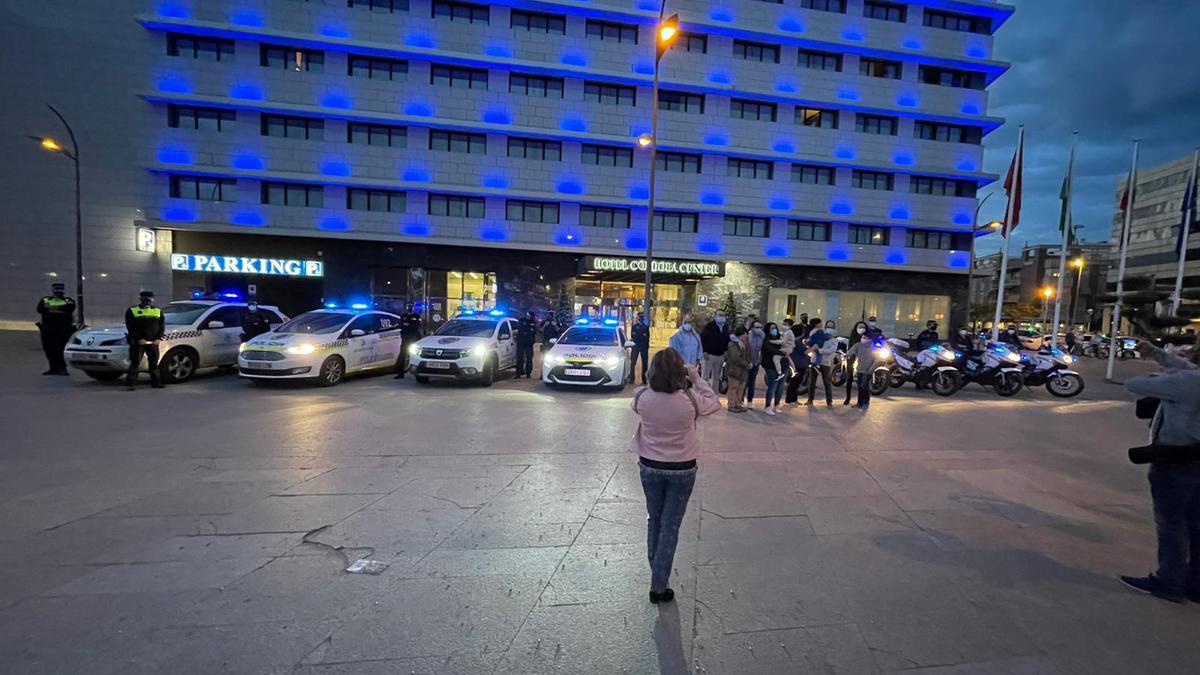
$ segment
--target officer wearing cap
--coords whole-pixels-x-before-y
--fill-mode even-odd
[[[410,302],[405,305],[405,310],[400,316],[400,325],[402,345],[400,355],[396,365],[395,379],[403,379],[408,368],[409,358],[409,348],[421,339],[422,318],[420,313],[416,312],[414,304]]]
[[[164,318],[161,309],[153,306],[154,292],[145,290],[139,294],[139,304],[127,309],[125,317],[130,363],[126,379],[128,390],[134,390],[139,368],[143,353],[147,359],[151,383],[154,388],[161,388],[159,368],[159,346],[165,332]]]
[[[75,330],[74,319],[76,304],[74,299],[65,296],[65,284],[56,282],[51,285],[51,295],[43,297],[38,303],[36,310],[40,317],[38,324],[42,347],[48,362],[49,368],[43,375],[69,375],[64,357],[64,348]]]

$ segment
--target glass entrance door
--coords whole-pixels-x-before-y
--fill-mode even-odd
[[[577,315],[598,318],[617,318],[628,336],[631,332],[637,314],[644,306],[644,285],[639,283],[598,281],[577,281],[576,288],[575,306]],[[666,346],[671,335],[677,330],[682,310],[683,286],[666,284],[654,284],[654,301],[651,313],[651,346],[655,348]]]

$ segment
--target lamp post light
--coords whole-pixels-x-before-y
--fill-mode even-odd
[[[1048,304],[1050,300],[1054,295],[1054,289],[1048,286],[1046,286],[1040,291],[1044,299],[1043,304],[1043,310],[1041,320],[1042,329],[1043,335],[1045,332],[1045,326],[1047,319]],[[1058,327],[1054,327],[1055,332]]]
[[[66,148],[52,137],[34,137],[45,150],[58,153],[73,161],[74,169],[75,236],[76,287],[76,302],[78,310],[78,323],[80,327],[85,326],[84,281],[82,254],[82,227],[79,149],[75,135],[70,125],[59,111],[51,105],[46,105],[62,123],[70,141],[70,149]]]
[[[1000,228],[1003,224],[999,221],[994,221],[980,227],[979,220],[980,212],[983,206],[994,193],[988,193],[977,204],[972,223],[973,227],[970,245],[970,253],[968,287],[968,312],[970,316],[970,306],[973,300],[973,285],[975,273],[976,249],[976,239]]]
[[[659,96],[660,64],[661,59],[674,43],[679,36],[678,15],[674,14],[664,20],[665,0],[660,7],[659,23],[656,28],[655,41],[656,51],[654,63],[653,83],[651,105],[651,130],[649,135],[642,135],[636,141],[641,148],[648,148],[650,165],[649,174],[648,207],[646,226],[646,261],[644,291],[644,315],[648,325],[652,325],[651,305],[652,301],[652,272],[656,166]]]
[[[1085,265],[1085,260],[1082,256],[1070,262],[1071,266],[1077,268],[1077,276],[1072,299],[1070,305],[1069,316],[1072,329],[1076,323],[1075,318],[1083,272]]]

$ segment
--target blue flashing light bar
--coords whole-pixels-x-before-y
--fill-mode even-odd
[[[337,309],[339,305],[337,303],[333,302],[327,302],[323,304],[326,309]]]
[[[589,321],[590,320],[586,317],[582,317],[578,319],[574,322],[578,325],[588,325]]]
[[[497,317],[503,317],[507,313],[499,309],[493,309],[488,312],[488,316]]]
[[[365,310],[369,308],[369,305],[365,303],[353,303],[350,307],[355,310]]]
[[[609,317],[611,318],[607,318],[602,322],[607,326],[616,326],[620,323],[618,319]]]

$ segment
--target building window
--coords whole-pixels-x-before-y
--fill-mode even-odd
[[[738,99],[731,99],[731,117],[741,119],[757,121],[775,122],[777,118],[777,105],[773,103],[760,102]]]
[[[236,112],[231,110],[175,105],[169,105],[168,110],[168,122],[170,127],[177,128],[212,131],[228,131],[232,129],[236,120]]]
[[[700,94],[663,90],[659,94],[659,110],[700,114],[704,113],[704,96]]]
[[[842,71],[842,57],[840,54],[804,49],[799,50],[799,65],[804,68],[810,69],[832,71]]]
[[[489,24],[489,6],[460,2],[453,2],[446,0],[435,0],[432,5],[432,18],[443,18],[450,21]]]
[[[799,164],[792,164],[791,174],[793,182],[817,185],[835,185],[835,169],[831,167],[818,166]]]
[[[594,82],[585,82],[585,100],[608,105],[627,106],[636,106],[636,88],[631,86],[613,85]]]
[[[485,200],[481,197],[473,197],[438,194],[430,194],[428,201],[428,214],[432,216],[440,216],[478,219],[485,217]]]
[[[801,7],[814,10],[841,13],[846,13],[846,0],[801,0]]]
[[[324,51],[264,44],[260,49],[260,63],[262,67],[279,68],[287,70],[313,72],[323,72],[324,60]]]
[[[927,230],[906,230],[906,247],[911,248],[950,250],[955,250],[955,238],[953,233]]]
[[[236,179],[199,177],[178,175],[171,175],[170,180],[170,197],[175,198],[220,202],[237,200]]]
[[[975,198],[977,189],[977,183],[973,181],[935,178],[920,176],[911,176],[910,181],[910,193],[940,196],[966,197]]]
[[[926,84],[958,88],[981,90],[985,89],[986,83],[985,73],[973,71],[966,71],[928,66],[919,66],[919,80]]]
[[[518,10],[512,10],[510,17],[510,28],[521,29],[532,32],[542,32],[548,34],[552,33],[565,35],[565,16],[561,15]]]
[[[620,147],[585,144],[582,147],[581,161],[585,164],[591,164],[599,166],[607,166],[632,168],[633,158],[633,149]]]
[[[406,192],[370,189],[348,188],[347,193],[347,209],[377,212],[402,213],[406,211]]]
[[[486,154],[487,143],[485,134],[431,130],[429,136],[429,149],[456,153],[471,154]]]
[[[654,217],[654,229],[658,231],[688,233],[696,233],[698,229],[699,214],[692,212],[656,211]]]
[[[734,40],[734,56],[744,60],[769,63],[780,63],[780,47],[777,45],[739,40]]]
[[[512,157],[548,161],[561,161],[561,142],[556,141],[513,137],[508,137],[508,156]]]
[[[564,78],[524,75],[510,72],[509,79],[509,92],[540,97],[553,97],[562,98],[564,89]]]
[[[474,89],[487,89],[488,83],[488,74],[487,70],[434,65],[431,69],[431,84],[452,87]]]
[[[852,244],[867,245],[887,245],[889,239],[888,230],[882,227],[859,225],[850,225],[848,228],[848,243]]]
[[[924,12],[923,25],[929,27],[964,32],[987,34],[991,33],[991,20],[985,17],[972,16],[937,10],[933,10],[926,8]]]
[[[767,237],[769,232],[769,219],[758,217],[725,215],[724,219],[723,234],[727,236]]]
[[[169,56],[180,56],[209,61],[231,61],[235,52],[235,44],[233,40],[192,36],[174,33],[168,33],[167,38],[167,51]]]
[[[364,77],[370,79],[389,80],[401,79],[408,71],[408,61],[393,59],[349,55],[348,75],[352,77]]]
[[[348,142],[354,144],[361,144],[377,146],[398,147],[402,148],[407,147],[407,132],[405,127],[360,123],[349,123],[348,128]]]
[[[320,208],[324,206],[323,191],[322,186],[292,183],[272,182],[263,181],[261,188],[261,200],[263,204],[282,206],[295,206]]]
[[[317,118],[298,117],[278,115],[262,114],[260,133],[264,136],[299,139],[316,140],[323,140],[324,120]]]
[[[580,207],[579,223],[583,226],[613,228],[628,228],[630,224],[630,209],[584,205]]]
[[[550,224],[557,224],[559,220],[559,204],[555,202],[544,202],[521,200],[508,200],[506,206],[506,217],[508,221]]]
[[[833,110],[803,107],[795,107],[795,123],[803,126],[812,127],[834,129],[838,129],[838,112]]]
[[[773,162],[757,160],[734,158],[728,158],[727,163],[727,176],[742,178],[769,180],[773,179]]]
[[[860,74],[864,76],[888,79],[901,79],[902,73],[902,63],[897,61],[891,61],[887,60],[864,57],[860,59]]]
[[[982,128],[973,126],[964,126],[921,121],[917,120],[914,126],[914,137],[926,140],[957,143],[965,143],[979,145],[982,141]]]
[[[679,42],[685,52],[707,54],[707,36],[702,34],[686,32],[681,35]]]
[[[638,40],[638,28],[634,25],[593,20],[588,20],[586,24],[586,37],[601,40],[637,44]]]
[[[364,8],[370,11],[385,11],[390,13],[399,12],[405,12],[409,10],[409,0],[347,0],[347,6],[351,8],[359,7]]]
[[[906,22],[906,5],[887,2],[882,2],[878,0],[865,0],[863,11],[863,17],[901,23]]]
[[[701,173],[702,165],[701,155],[697,154],[658,151],[655,159],[658,171],[689,173],[697,174]]]
[[[893,190],[894,174],[886,172],[879,172],[859,170],[852,171],[852,187],[873,190],[889,191]]]
[[[787,239],[793,240],[810,241],[829,241],[830,237],[831,224],[827,222],[794,220],[789,220],[788,224]]]
[[[898,119],[894,117],[871,115],[859,113],[856,116],[856,132],[879,135],[897,135]]]

